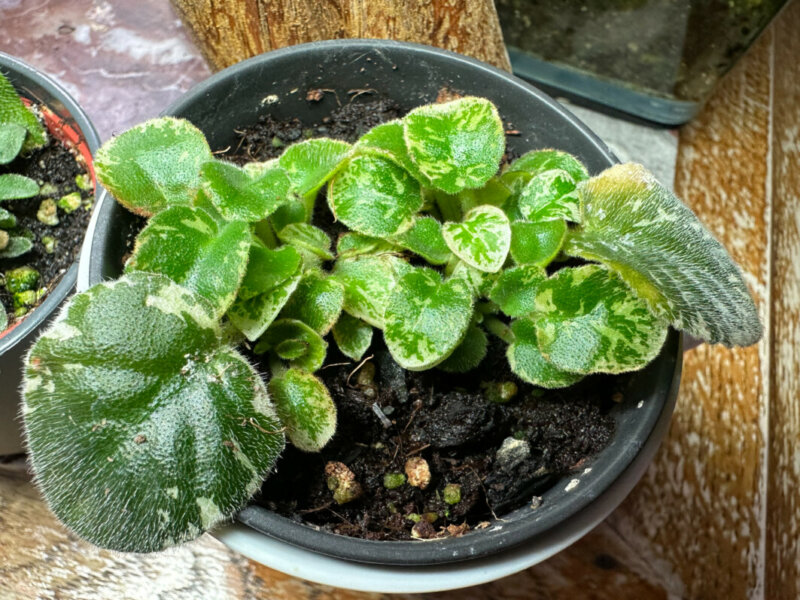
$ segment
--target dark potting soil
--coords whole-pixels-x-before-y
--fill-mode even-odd
[[[87,173],[85,165],[77,160],[74,154],[53,136],[49,136],[48,143],[44,147],[19,156],[9,164],[0,167],[0,173],[16,173],[32,178],[40,184],[52,184],[56,189],[47,195],[39,195],[28,199],[8,201],[3,206],[17,217],[16,235],[29,235],[34,247],[24,255],[12,259],[0,258],[0,272],[28,264],[40,273],[39,287],[51,292],[78,256],[91,215],[93,192],[80,190],[75,181],[76,176]],[[55,200],[75,191],[81,192],[82,206],[68,214],[59,207],[58,212],[58,224],[54,226],[45,225],[35,217],[42,201],[49,197]],[[15,321],[12,297],[4,286],[0,286],[0,302],[7,313],[10,325]],[[42,241],[48,235],[56,240],[54,252],[48,254]]]
[[[535,509],[541,501],[539,495],[567,473],[584,468],[587,461],[609,443],[615,424],[607,412],[620,393],[617,378],[594,376],[566,390],[545,391],[526,384],[510,372],[503,343],[492,337],[487,356],[478,368],[467,374],[450,374],[437,369],[409,373],[398,366],[386,350],[378,330],[363,362],[358,364],[340,354],[331,340],[325,365],[317,374],[324,380],[338,408],[338,429],[331,442],[319,453],[303,453],[289,445],[254,502],[290,518],[340,534],[377,540],[395,540],[462,534],[493,517],[525,505]],[[308,124],[295,120],[280,122],[265,114],[255,126],[238,131],[239,140],[223,157],[240,164],[278,157],[286,145],[306,138],[327,136],[352,142],[371,127],[404,114],[391,100],[360,98],[337,109],[320,123]],[[326,470],[343,466],[353,475],[361,494],[349,503],[335,503]],[[384,477],[405,473],[408,460],[424,460],[431,475],[427,485],[412,486],[409,481],[389,490]],[[518,391],[512,400],[500,405],[487,400],[486,389],[503,382],[515,383]],[[335,238],[340,232],[320,198],[313,222]],[[262,372],[270,372],[259,356],[248,354]],[[325,92],[311,90],[307,98],[312,102]],[[456,486],[461,499],[453,503]]]

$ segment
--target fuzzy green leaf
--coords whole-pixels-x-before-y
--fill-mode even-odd
[[[546,171],[555,169],[565,171],[576,183],[590,178],[588,172],[583,164],[572,155],[562,151],[549,149],[528,152],[517,159],[506,169],[505,173],[524,173],[530,178]],[[523,181],[527,182],[527,178]]]
[[[0,228],[7,230],[13,228],[17,225],[17,221],[16,216],[12,213],[5,209],[0,207]]]
[[[496,173],[505,149],[505,136],[501,120],[494,105],[484,98],[465,97],[451,102],[423,106],[413,110],[403,119],[405,143],[409,156],[422,175],[430,181],[432,186],[454,195],[462,190],[481,187]]]
[[[282,311],[282,316],[304,321],[321,335],[326,335],[340,316],[344,300],[344,288],[339,282],[316,271],[309,271],[303,277],[294,293]]]
[[[489,205],[483,205],[475,208],[468,212],[461,223],[444,223],[442,231],[445,241],[452,252],[462,260],[473,267],[482,271],[493,273],[501,269],[507,257],[511,241],[511,231],[508,219],[500,208]]]
[[[395,250],[395,248],[391,243],[379,238],[368,236],[354,232],[348,232],[341,235],[337,241],[337,257],[340,259],[352,257],[364,254],[376,254]]]
[[[36,181],[27,177],[12,173],[0,175],[0,201],[22,199],[29,198],[35,196],[39,193],[39,186]]]
[[[299,270],[297,273],[265,291],[252,296],[246,299],[238,297],[228,310],[227,315],[232,324],[246,336],[248,340],[255,341],[266,331],[286,304],[300,282],[302,276]]]
[[[268,169],[254,177],[242,168],[230,163],[215,160],[204,163],[201,168],[201,173],[203,189],[223,217],[229,220],[238,220],[250,222],[259,221],[269,216],[282,204],[293,199],[289,193],[290,182],[284,171],[279,168]]]
[[[402,247],[420,256],[431,264],[438,265],[446,263],[452,256],[447,244],[442,234],[442,224],[432,217],[427,216],[416,218],[411,228],[392,239]]]
[[[539,350],[534,323],[528,319],[520,319],[512,322],[511,329],[514,339],[507,349],[507,358],[512,371],[524,381],[540,387],[551,389],[569,387],[581,379],[582,375],[570,373],[559,369],[545,359]]]
[[[458,278],[463,280],[468,286],[476,297],[488,295],[494,282],[495,275],[476,269],[464,262],[459,260],[453,269],[450,278],[453,279]]]
[[[27,134],[27,130],[23,126],[12,123],[6,123],[0,122],[0,165],[6,164],[15,159],[21,150]]]
[[[407,229],[413,224],[412,217],[421,209],[423,202],[419,183],[404,170],[389,160],[376,156],[357,156],[347,162],[343,169],[334,177],[329,186],[327,196],[329,205],[336,218],[353,230],[366,235],[377,237],[384,237],[394,235]]]
[[[333,327],[332,332],[335,341],[339,349],[343,354],[356,361],[360,360],[372,342],[373,330],[372,326],[346,313],[342,313],[340,317]]]
[[[468,329],[465,337],[448,358],[439,364],[437,368],[447,372],[460,373],[467,372],[475,368],[480,364],[487,354],[488,340],[485,332],[475,324],[471,324]]]
[[[547,360],[560,369],[571,372],[585,374],[597,372],[618,373],[637,370],[645,366],[658,354],[666,337],[667,325],[650,312],[645,302],[635,297],[628,287],[617,275],[600,265],[587,265],[582,267],[562,269],[539,285],[536,301],[536,323],[538,347]]]
[[[310,218],[304,203],[300,201],[290,201],[279,206],[269,219],[273,226],[276,232],[280,231],[289,225],[299,223],[307,222]]]
[[[324,138],[316,138],[294,144],[285,150],[279,159],[278,163],[288,176],[295,191],[302,196],[307,196],[319,190],[341,167],[342,163],[352,150],[352,145],[342,141]]]
[[[385,325],[384,334],[387,347],[397,363],[408,370],[424,370],[439,364],[451,354],[464,338],[471,320],[473,311],[473,300],[470,288],[459,277],[442,282],[440,274],[430,269],[420,268],[405,274],[391,292],[385,311]]]
[[[255,354],[260,354],[277,349],[279,345],[291,340],[301,342],[305,347],[305,351],[301,354],[290,360],[291,366],[311,372],[318,370],[324,362],[327,350],[327,344],[317,332],[305,323],[296,319],[282,318],[273,322],[266,331],[259,339],[254,349]]]
[[[4,258],[9,259],[18,257],[30,251],[33,247],[33,243],[31,239],[21,236],[11,236],[7,245],[4,249],[0,250],[0,258]]]
[[[572,222],[580,222],[580,213],[579,198],[575,182],[567,172],[560,169],[553,169],[539,173],[531,179],[519,193],[517,205],[521,214],[526,220],[534,222],[560,220],[565,219]]]
[[[394,120],[376,126],[359,138],[354,148],[357,154],[378,155],[389,159],[408,172],[424,187],[431,187],[432,185],[429,179],[423,175],[411,160],[406,147],[404,136],[404,126],[402,120]]]
[[[292,223],[277,232],[277,236],[281,241],[298,249],[309,253],[324,260],[332,260],[334,256],[331,251],[331,241],[327,234],[319,228],[307,223]]]
[[[337,415],[336,407],[325,385],[316,377],[310,373],[295,369],[289,369],[284,373],[271,379],[269,389],[275,402],[278,413],[287,430],[287,434],[293,445],[306,452],[316,452],[323,448],[335,432]]]
[[[251,236],[247,223],[236,221],[219,224],[203,210],[184,206],[175,206],[164,210],[155,215],[138,236],[133,256],[126,266],[126,272],[145,271],[165,274],[177,283],[199,294],[214,306],[216,316],[221,317],[233,302],[247,266]]]
[[[14,124],[25,128],[28,134],[22,149],[29,150],[43,146],[47,141],[47,134],[45,128],[33,112],[25,106],[11,83],[4,75],[0,72],[0,124]]]
[[[72,530],[95,545],[120,551],[150,552],[192,539],[226,519],[245,504],[272,468],[284,444],[281,427],[260,376],[236,350],[224,344],[212,309],[203,299],[159,274],[135,273],[113,282],[100,284],[73,298],[58,319],[33,346],[26,362],[23,412],[33,468],[40,488],[54,513]]]
[[[391,292],[400,277],[412,268],[405,261],[395,256],[385,254],[376,256],[366,255],[337,261],[334,271],[334,276],[344,287],[344,310],[351,315],[365,321],[371,325],[383,330],[384,322],[384,312]]]
[[[541,267],[530,265],[524,265],[511,268],[502,272],[496,280],[489,294],[489,298],[498,305],[505,314],[511,317],[520,317],[531,313],[535,308],[535,301],[539,284],[547,278],[546,272]]]
[[[97,152],[94,164],[98,179],[109,192],[124,206],[136,214],[150,216],[169,206],[190,204],[201,184],[200,175],[201,166],[213,158],[203,133],[188,121],[166,116],[141,123],[107,142]]]
[[[247,269],[238,293],[240,299],[247,300],[272,289],[280,285],[299,273],[302,263],[301,256],[293,246],[283,246],[274,250],[257,243],[253,243],[250,248]]]
[[[567,224],[562,220],[532,223],[520,221],[511,223],[511,236],[510,253],[512,258],[517,264],[547,266],[558,254],[566,238],[567,232]]]
[[[741,273],[725,249],[702,224],[687,206],[665,188],[643,166],[632,164],[614,165],[581,187],[584,219],[582,226],[569,234],[564,248],[567,254],[601,262],[612,268],[656,314],[665,317],[676,327],[709,342],[745,346],[757,342],[763,334],[758,313]]]

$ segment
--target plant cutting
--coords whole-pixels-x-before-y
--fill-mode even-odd
[[[690,211],[639,165],[617,165],[593,177],[575,157],[557,150],[534,150],[499,168],[505,149],[504,130],[495,106],[484,98],[468,97],[419,108],[399,119],[374,127],[353,144],[318,138],[292,145],[276,160],[239,166],[215,158],[202,133],[186,121],[166,117],[144,123],[108,142],[95,157],[99,179],[125,208],[148,218],[121,277],[76,295],[30,353],[26,373],[24,415],[33,465],[44,493],[57,515],[80,535],[104,548],[149,552],[195,537],[241,508],[273,468],[286,438],[304,452],[320,451],[336,431],[336,406],[318,374],[331,342],[354,361],[361,361],[378,329],[393,360],[406,370],[473,371],[486,356],[489,335],[502,340],[510,369],[521,381],[543,388],[566,387],[591,374],[628,372],[644,367],[658,354],[671,324],[713,343],[754,344],[762,334],[755,308],[736,265]],[[355,500],[360,493],[346,465],[329,464],[328,483],[337,504]],[[323,210],[346,229],[334,242],[314,218]],[[265,379],[248,363],[239,346],[266,357],[270,373]],[[426,475],[420,463],[405,472],[424,488]]]
[[[96,135],[81,111],[60,88],[29,67],[10,57],[0,54],[0,211],[0,301],[2,305],[0,312],[0,376],[4,389],[15,390],[20,384],[22,358],[42,325],[74,285],[77,267],[70,269],[77,256],[93,205],[94,185],[91,170],[91,147],[96,147]],[[14,417],[18,409],[16,393],[7,393],[0,407],[0,454],[22,451],[21,434]]]

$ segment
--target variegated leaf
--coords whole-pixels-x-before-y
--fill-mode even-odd
[[[247,300],[272,289],[299,274],[302,264],[301,256],[293,246],[283,246],[274,250],[257,243],[253,243],[250,248],[246,272],[241,284],[238,295],[240,299]]]
[[[467,372],[477,367],[483,360],[487,353],[488,340],[486,334],[480,327],[473,323],[469,327],[463,340],[447,358],[436,367],[442,370],[453,373],[460,373]]]
[[[667,319],[676,327],[708,342],[747,346],[757,342],[763,333],[755,305],[740,271],[724,248],[701,223],[688,207],[663,186],[642,165],[624,164],[613,166],[581,186],[584,221],[580,227],[569,233],[564,249],[567,254],[601,262],[615,270],[654,313]]]
[[[385,237],[397,234],[409,228],[413,222],[413,216],[421,209],[423,201],[419,183],[404,170],[389,160],[376,156],[358,156],[349,160],[333,179],[328,188],[327,197],[330,208],[336,218],[352,230],[369,236]]]
[[[135,272],[116,281],[100,284],[74,297],[32,349],[26,361],[23,412],[31,460],[39,486],[52,510],[72,531],[96,545],[119,551],[151,552],[192,539],[231,516],[245,504],[271,470],[284,444],[281,426],[260,376],[236,350],[224,343],[212,307],[201,298],[162,275]]]
[[[326,335],[340,316],[344,300],[344,288],[338,281],[317,271],[309,271],[304,275],[292,296],[282,311],[282,317],[302,320],[310,326],[321,335]]]
[[[458,260],[453,268],[449,278],[453,279],[458,278],[463,280],[471,290],[475,297],[487,296],[494,283],[495,274],[488,273],[475,268],[462,261]]]
[[[290,360],[291,367],[302,369],[311,372],[318,370],[324,362],[327,350],[327,344],[317,332],[305,323],[296,319],[282,318],[273,322],[266,331],[259,339],[254,349],[255,354],[262,354],[270,350],[277,351],[278,347],[288,341],[298,341],[304,346],[304,351]]]
[[[356,361],[360,360],[371,344],[373,335],[373,327],[365,322],[346,313],[342,313],[331,331],[339,349],[343,354]]]
[[[334,277],[344,286],[344,311],[380,329],[384,328],[384,313],[390,294],[400,277],[412,268],[404,260],[389,254],[365,255],[337,261],[334,271]]]
[[[501,209],[490,205],[483,205],[475,208],[468,212],[461,223],[448,222],[443,225],[442,231],[445,241],[452,252],[462,260],[477,269],[492,273],[499,271],[502,267],[508,254],[511,241],[511,233],[509,221]]]
[[[666,323],[651,313],[645,302],[637,298],[617,275],[602,265],[587,265],[582,267],[562,269],[538,286],[535,319],[539,349],[546,359],[561,370],[583,374],[599,372],[618,373],[637,370],[645,366],[658,354],[665,340],[667,331]]]
[[[141,271],[160,273],[203,297],[213,305],[216,317],[221,317],[232,303],[246,270],[251,238],[248,224],[240,221],[218,223],[203,210],[186,206],[175,206],[164,210],[155,215],[137,237],[134,253],[125,268],[126,272]]]
[[[300,272],[299,272],[264,292],[258,294],[246,299],[238,297],[228,310],[227,315],[232,324],[246,336],[248,340],[255,341],[263,334],[272,323],[285,305],[297,287],[302,276]]]
[[[331,241],[328,235],[320,229],[308,223],[292,223],[283,228],[278,231],[277,235],[280,240],[286,244],[293,246],[300,251],[304,251],[324,260],[332,260],[334,256],[331,251]]]
[[[473,312],[473,297],[470,289],[460,278],[453,278],[442,283],[440,274],[428,268],[418,268],[404,275],[391,292],[384,315],[385,324],[384,335],[387,347],[397,363],[408,370],[424,370],[439,364],[450,355],[465,337]]]
[[[393,120],[376,126],[359,138],[354,147],[355,153],[363,155],[378,155],[389,159],[408,172],[424,187],[432,187],[431,183],[419,170],[411,160],[406,147],[404,136],[404,128],[402,120]]]
[[[484,98],[465,97],[450,102],[423,106],[411,111],[403,120],[406,148],[413,163],[432,186],[454,195],[462,190],[481,187],[496,173],[505,149],[505,136],[501,120],[494,105]]]
[[[547,266],[558,254],[566,238],[567,226],[563,220],[557,220],[532,223],[521,221],[511,223],[511,235],[510,254],[515,263],[522,265],[530,265]]]
[[[531,178],[519,194],[517,205],[522,216],[527,220],[533,222],[560,220],[564,219],[575,223],[580,222],[580,212],[579,197],[576,187],[576,183],[566,171],[559,169],[551,169],[540,173]]]
[[[446,263],[452,256],[447,244],[442,234],[442,225],[435,218],[428,216],[416,218],[413,225],[406,231],[394,237],[393,240],[402,247],[420,256],[431,264],[438,265]]]
[[[269,216],[282,204],[293,200],[289,192],[290,181],[284,171],[279,168],[265,170],[255,177],[250,175],[247,171],[234,164],[216,160],[204,163],[201,168],[203,190],[222,216],[229,220],[239,220],[249,222],[257,222]]]
[[[576,183],[590,178],[587,169],[577,158],[570,154],[562,151],[551,149],[528,151],[509,165],[504,173],[522,173],[528,176],[522,181],[526,182],[529,178],[546,171],[556,169],[565,171]]]
[[[507,349],[507,358],[512,371],[524,381],[540,387],[551,389],[568,387],[579,381],[584,376],[561,370],[546,360],[539,350],[536,334],[536,327],[531,319],[520,319],[512,322],[511,329],[514,339]]]
[[[288,176],[295,191],[302,196],[308,196],[315,193],[335,174],[351,151],[351,145],[342,141],[325,138],[316,138],[294,144],[287,148],[279,159],[278,163]]]
[[[121,204],[136,214],[150,216],[169,206],[191,204],[200,186],[200,170],[202,165],[214,158],[202,132],[189,122],[169,117],[161,117],[140,124],[106,142],[97,152],[94,163],[98,180]]]
[[[336,407],[325,385],[316,377],[310,373],[295,369],[291,369],[272,378],[269,384],[269,389],[275,403],[279,415],[287,430],[287,434],[293,445],[306,452],[315,452],[321,450],[335,433],[337,416]]]
[[[369,236],[354,232],[348,232],[341,235],[337,242],[337,257],[340,259],[352,257],[364,254],[377,254],[396,250],[395,246],[389,242],[382,239]]]
[[[504,270],[497,278],[488,297],[499,306],[503,313],[511,317],[519,317],[532,313],[535,308],[535,301],[539,284],[546,279],[547,275],[543,268],[531,265],[523,265]]]

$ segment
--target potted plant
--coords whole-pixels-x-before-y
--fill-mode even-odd
[[[28,356],[25,415],[33,465],[45,495],[58,516],[84,538],[120,550],[152,551],[194,537],[240,510],[272,469],[287,436],[294,447],[311,454],[326,445],[337,427],[332,378],[322,368],[334,348],[352,360],[345,384],[370,388],[376,376],[364,367],[375,328],[382,330],[390,363],[407,369],[401,377],[442,366],[436,386],[471,376],[492,347],[517,379],[479,373],[477,393],[491,401],[508,401],[518,385],[560,389],[591,373],[636,371],[624,381],[625,398],[608,412],[615,428],[608,445],[564,480],[552,480],[540,498],[470,533],[448,514],[462,502],[460,484],[446,483],[418,450],[403,455],[402,469],[384,473],[378,490],[441,488],[442,515],[395,509],[415,540],[378,542],[340,536],[289,520],[254,504],[238,513],[241,521],[271,537],[233,530],[223,538],[250,555],[303,577],[340,585],[342,572],[354,575],[345,584],[355,588],[418,591],[467,585],[515,571],[558,550],[595,524],[622,499],[645,467],[665,429],[675,397],[680,364],[679,339],[670,322],[715,342],[753,344],[761,333],[751,300],[735,265],[686,207],[637,165],[616,165],[604,146],[553,101],[507,75],[460,56],[416,45],[367,40],[306,45],[252,59],[212,78],[167,112],[176,115],[145,123],[109,142],[95,157],[101,180],[130,212],[104,206],[89,244],[88,283],[102,282],[77,295]],[[404,116],[362,131],[351,143],[322,138],[290,145],[277,159],[239,166],[215,157],[211,148],[222,150],[265,109],[277,118],[320,122],[330,110],[319,99],[366,91],[398,101]],[[324,463],[326,494],[340,509],[364,497],[362,482],[344,460]],[[406,427],[425,401],[418,401],[404,420],[393,423],[379,403],[362,405],[383,427]],[[525,431],[503,440],[499,453],[517,454],[526,444]],[[276,539],[338,559],[286,547],[266,557]],[[142,229],[132,250],[125,244],[125,228]],[[432,104],[443,88],[457,93],[453,101]],[[259,357],[268,382],[247,362]],[[335,252],[327,230],[338,230]],[[437,532],[430,521],[450,523]],[[433,423],[445,432],[453,423]]]
[[[61,303],[72,291],[76,282],[77,260],[93,202],[94,186],[91,155],[99,146],[98,136],[85,114],[60,86],[43,74],[12,57],[0,52],[0,235],[0,270],[3,274],[2,297],[3,308],[0,312],[0,385],[6,390],[0,403],[0,455],[22,452],[21,428],[17,418],[23,356]]]

